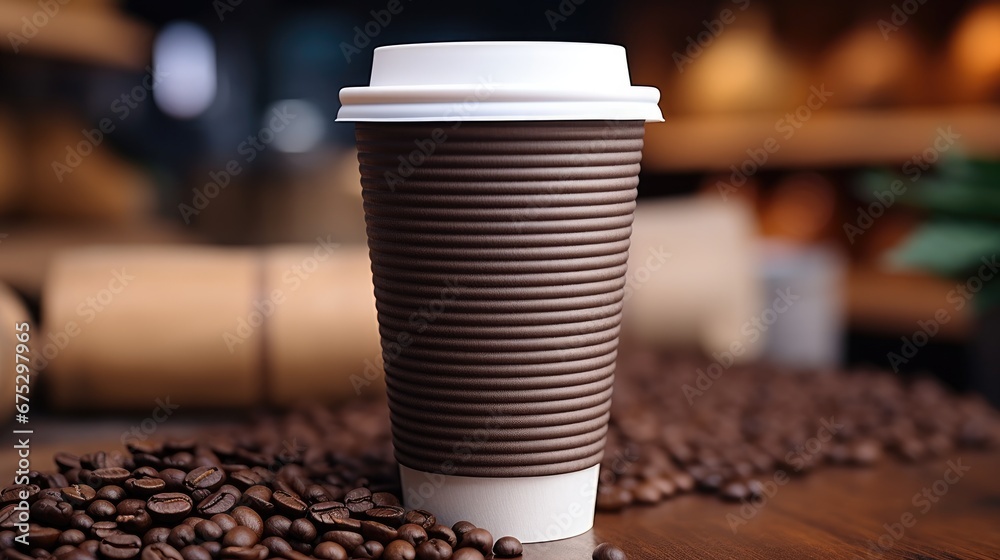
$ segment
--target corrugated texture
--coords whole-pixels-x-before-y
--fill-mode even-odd
[[[357,124],[356,131],[396,459],[416,470],[470,476],[536,476],[577,471],[598,464],[604,447],[621,316],[623,291],[643,134],[642,122]]]

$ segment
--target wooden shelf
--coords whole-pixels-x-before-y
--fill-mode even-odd
[[[957,311],[948,297],[949,292],[955,288],[956,282],[921,274],[894,273],[878,270],[861,268],[850,270],[847,281],[847,315],[850,326],[870,332],[911,336],[918,328],[918,321],[930,321],[942,308],[951,318],[939,327],[941,339],[961,340],[968,336],[972,329],[972,317],[969,305]]]
[[[779,146],[763,165],[763,169],[787,167],[831,167],[880,164],[900,164],[920,154],[934,143],[939,128],[949,128],[961,136],[957,143],[963,153],[1000,157],[1000,106],[975,105],[949,108],[876,111],[820,108],[789,137],[788,121],[781,114],[704,116],[667,118],[665,123],[648,126],[643,161],[644,170],[657,172],[728,171],[731,165],[739,166],[750,157],[746,150],[760,150],[772,136]]]

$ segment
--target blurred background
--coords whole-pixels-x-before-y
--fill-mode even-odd
[[[340,87],[367,84],[374,47],[395,43],[465,40],[605,41],[627,47],[633,83],[660,87],[665,123],[648,125],[629,277],[626,341],[682,352],[697,352],[727,369],[733,362],[763,360],[800,373],[859,367],[936,376],[957,390],[978,392],[1000,404],[1000,264],[1000,2],[845,1],[833,3],[749,0],[710,2],[563,0],[480,2],[388,0],[363,3],[249,0],[146,2],[103,0],[5,0],[0,3],[0,279],[4,330],[24,316],[32,323],[38,398],[50,410],[150,409],[165,394],[185,406],[287,404],[306,397],[336,400],[379,390],[380,361],[352,124],[335,123]]]

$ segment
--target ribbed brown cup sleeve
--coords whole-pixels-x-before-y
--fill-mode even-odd
[[[367,227],[396,457],[402,465],[422,471],[485,477],[540,476],[578,471],[599,464],[605,442],[621,316],[626,267],[643,138],[642,121],[573,121],[569,122],[357,123],[356,128]]]

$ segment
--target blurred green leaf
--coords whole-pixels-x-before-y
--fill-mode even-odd
[[[976,221],[932,221],[922,225],[899,247],[888,255],[889,264],[903,268],[917,268],[929,271],[939,275],[960,279],[965,277],[980,266],[983,258],[990,258],[1000,252],[1000,224]]]

